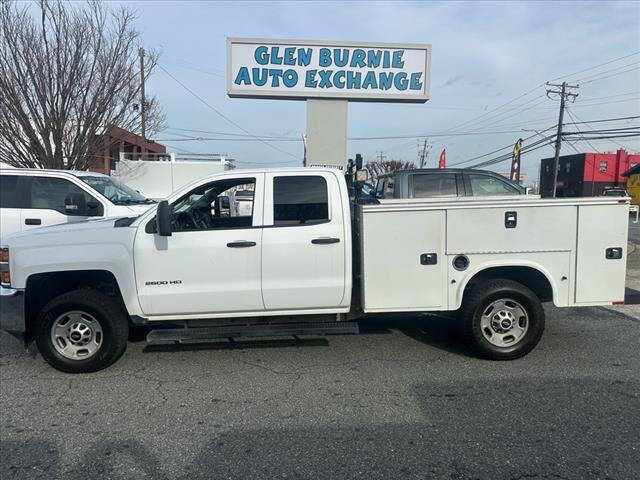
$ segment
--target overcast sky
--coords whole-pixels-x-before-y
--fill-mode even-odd
[[[190,130],[243,134],[240,130],[209,108],[158,68],[146,88],[163,103],[170,128],[157,136],[173,151],[229,153],[240,167],[297,165],[304,149],[299,139],[306,129],[305,101],[228,99],[225,84],[226,36],[381,42],[432,43],[431,99],[425,105],[349,103],[349,137],[416,136],[402,139],[349,141],[349,157],[359,153],[372,160],[380,150],[389,158],[416,161],[418,139],[427,138],[433,147],[428,166],[435,166],[439,152],[446,146],[448,166],[490,152],[536,132],[521,130],[546,129],[557,123],[558,101],[545,98],[543,82],[554,79],[580,82],[579,96],[569,110],[580,121],[640,115],[640,10],[638,2],[495,2],[447,3],[353,2],[147,2],[134,3],[140,14],[139,25],[145,47],[161,50],[161,65],[213,107],[253,134],[297,139],[272,143],[290,155],[248,138],[241,141],[203,140],[175,141],[184,137],[231,138],[217,134],[201,133]],[[551,146],[529,153],[523,159],[523,172],[536,177],[539,159],[552,154]],[[620,146],[607,140],[574,143],[578,151],[613,151]],[[638,139],[616,141],[635,151],[640,150]],[[435,136],[455,132],[490,132],[481,135]],[[623,56],[628,57],[581,73],[571,74]],[[637,119],[632,121],[605,124],[616,128],[640,123]],[[490,167],[498,172],[508,171],[509,162]],[[575,152],[565,143],[562,154]]]

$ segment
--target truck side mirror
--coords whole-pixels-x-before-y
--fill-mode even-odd
[[[89,216],[103,216],[104,212],[104,211],[103,207],[101,203],[95,200],[91,200],[86,203],[87,210],[86,214]]]
[[[85,195],[81,193],[72,193],[67,195],[65,199],[65,213],[68,215],[73,215],[82,216],[87,215],[87,204]]]
[[[172,236],[171,219],[171,208],[169,205],[167,200],[164,200],[158,203],[156,215],[156,232],[161,236]]]

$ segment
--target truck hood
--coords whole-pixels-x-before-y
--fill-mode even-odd
[[[129,215],[134,216],[138,216],[144,213],[148,210],[156,205],[156,203],[149,203],[145,204],[119,205],[115,205],[110,208],[113,214],[109,216],[127,216]]]
[[[118,236],[117,230],[128,230],[128,228],[119,228],[114,225],[118,218],[111,218],[102,218],[71,222],[49,226],[14,233],[6,237],[5,243],[10,247],[17,244],[29,244],[31,247],[38,244],[49,245],[53,242],[66,244],[78,242],[80,236],[85,239],[92,238],[96,240],[103,239],[107,240],[113,236]]]

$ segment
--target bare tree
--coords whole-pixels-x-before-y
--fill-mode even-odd
[[[38,3],[20,4],[11,0],[0,0],[0,161],[19,167],[70,169],[85,169],[108,148],[109,128],[113,126],[132,131],[138,131],[140,120],[139,108],[133,109],[139,103],[140,75],[138,60],[139,34],[134,28],[135,12],[126,7],[113,9],[97,1],[75,4],[68,2],[42,0]],[[164,116],[155,97],[146,101],[147,132],[156,133],[164,124]],[[151,51],[145,59],[145,78],[154,70],[158,59],[158,52]]]
[[[396,160],[376,160],[378,161],[367,162],[364,167],[369,173],[369,177],[373,180],[377,179],[381,175],[399,170],[410,169],[415,169],[416,167],[415,163],[406,161]]]

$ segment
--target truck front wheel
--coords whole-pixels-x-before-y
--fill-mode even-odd
[[[521,357],[530,352],[538,343],[544,330],[545,316],[541,302],[534,292],[522,284],[506,279],[485,280],[472,288],[465,296],[461,310],[464,336],[468,344],[482,357],[494,360],[509,360]]]
[[[37,322],[36,335],[36,343],[43,358],[56,369],[69,373],[84,373],[97,371],[106,368],[117,360],[125,352],[128,335],[128,320],[124,311],[114,300],[99,292],[91,290],[76,290],[62,295],[49,302],[41,311]]]

